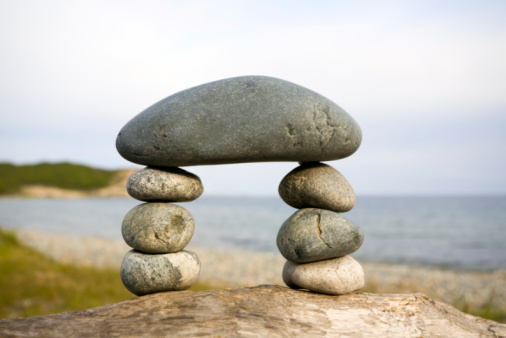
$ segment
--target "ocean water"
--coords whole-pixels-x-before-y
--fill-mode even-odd
[[[362,247],[351,256],[362,261],[425,265],[461,269],[482,270],[506,269],[506,197],[362,197],[358,196],[355,209],[343,215],[364,229],[365,239]],[[191,244],[222,248],[277,252],[276,235],[281,225],[296,209],[289,207],[278,197],[214,197],[204,196],[195,201],[178,204],[189,210],[194,216],[196,227]],[[74,236],[92,236],[121,240],[121,227],[122,219],[130,209],[142,202],[131,199],[109,198],[87,199],[0,199],[0,225],[12,228],[58,233]]]

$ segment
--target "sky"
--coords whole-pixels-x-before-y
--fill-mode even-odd
[[[0,161],[21,164],[69,161],[106,169],[141,168],[123,159],[115,149],[116,135],[125,123],[152,104],[179,91],[211,81],[242,75],[266,75],[290,81],[322,94],[346,110],[362,128],[363,140],[359,151],[347,158],[326,163],[341,171],[359,195],[505,195],[506,188],[506,1],[427,0],[421,1],[272,1],[108,1],[0,0]],[[250,164],[185,167],[202,178],[206,194],[276,195],[278,183],[297,163],[258,163]]]

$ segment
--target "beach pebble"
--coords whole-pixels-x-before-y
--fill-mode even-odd
[[[176,253],[164,254],[149,254],[131,250],[125,256],[122,262],[121,269],[121,278],[124,285],[128,290],[138,296],[159,292],[185,290],[195,283],[199,275],[200,269],[200,262],[197,256],[194,252],[186,251],[181,251]]]
[[[160,166],[164,167],[252,162],[291,161],[307,162],[333,160],[349,156],[357,150],[361,142],[361,130],[355,120],[339,106],[326,98],[304,87],[279,79],[262,76],[243,76],[216,81],[188,89],[172,95],[154,104],[130,120],[119,133],[115,142],[118,152],[129,161],[150,166]]]
[[[155,201],[182,202],[191,201],[197,199],[203,192],[203,186],[199,177],[182,169],[176,167],[158,168],[151,168],[147,167],[132,174],[128,180],[127,185],[127,190],[130,196],[138,200],[150,202]]]
[[[362,266],[354,259],[350,256],[345,256],[339,258],[311,263],[303,264],[298,264],[288,261],[285,264],[283,270],[283,279],[286,285],[292,288],[299,289],[305,289],[319,293],[336,295],[349,293],[364,287],[364,272]]]
[[[277,246],[282,255],[288,260],[297,263],[306,263],[340,257],[351,253],[357,250],[361,245],[364,239],[363,231],[356,225],[344,217],[340,214],[328,210],[313,208],[306,208],[296,212],[288,219],[284,222],[279,231],[277,237]]]
[[[128,212],[123,221],[122,226],[122,234],[125,241],[128,245],[137,250],[149,253],[168,253],[180,251],[188,244],[192,237],[194,232],[194,221],[192,215],[184,208],[177,205],[166,203],[158,203],[146,203],[138,205]]]
[[[283,178],[278,189],[279,194],[283,201],[292,207],[300,209],[305,208],[318,208],[325,209],[337,212],[345,212],[351,210],[355,204],[355,194],[352,188],[346,179],[339,171],[328,165],[317,162],[305,163],[294,169]]]

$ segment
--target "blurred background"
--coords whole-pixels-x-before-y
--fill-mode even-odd
[[[357,193],[357,204],[348,216],[364,229],[366,240],[354,257],[367,262],[410,265],[495,273],[461,293],[468,294],[486,288],[480,304],[488,307],[499,293],[506,294],[506,61],[506,1],[500,1],[274,1],[60,1],[0,0],[0,195],[0,225],[13,229],[121,241],[120,227],[123,216],[138,202],[125,197],[125,180],[138,166],[122,159],[115,149],[115,137],[125,123],[155,102],[184,89],[223,78],[246,75],[266,75],[290,81],[320,93],[345,109],[362,126],[363,140],[360,149],[349,158],[328,162],[345,176]],[[276,194],[280,180],[298,164],[292,162],[186,167],[201,178],[205,188],[204,197],[185,206],[194,215],[197,227],[192,243],[197,245],[262,252],[276,252],[275,237],[280,225],[295,209],[285,206]],[[501,319],[506,311],[506,299],[493,304]],[[6,316],[33,313],[10,309]],[[503,284],[490,288],[490,279]],[[13,301],[22,310],[25,303]]]
[[[109,169],[133,167],[116,153],[114,144],[117,133],[128,120],[162,98],[193,86],[224,78],[245,75],[267,75],[293,82],[322,94],[342,107],[356,119],[363,131],[363,143],[356,155],[332,164],[347,177],[358,194],[504,194],[506,190],[506,116],[504,112],[506,105],[506,2],[498,1],[304,1],[18,1],[1,0],[0,5],[0,161],[22,164],[44,161],[69,161]],[[203,180],[208,194],[276,195],[278,179],[292,168],[292,164],[257,164],[235,166],[199,167],[194,170]]]

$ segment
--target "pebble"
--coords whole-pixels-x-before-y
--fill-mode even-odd
[[[177,205],[166,203],[158,203],[146,203],[138,205],[128,212],[123,221],[122,226],[122,234],[126,243],[133,248],[148,253],[170,253],[182,250],[190,241],[193,235],[195,226],[193,218],[189,211],[182,207]]]
[[[216,81],[188,89],[170,96],[154,104],[130,120],[120,131],[116,140],[116,149],[126,160],[144,165],[165,167],[253,162],[290,161],[307,162],[335,160],[349,156],[360,147],[362,136],[360,127],[352,117],[336,104],[311,90],[283,80],[262,76],[243,76]]]
[[[129,195],[134,198],[142,201],[151,202],[155,201],[182,202],[192,201],[198,198],[203,192],[203,186],[199,177],[180,168],[175,167],[165,168],[150,168],[148,167],[140,170],[131,175],[127,183],[127,190]]]
[[[186,251],[181,251],[176,253],[162,254],[148,254],[132,250],[125,255],[121,265],[121,278],[124,285],[129,291],[138,296],[159,292],[170,291],[177,291],[186,289],[195,283],[199,275],[200,269],[200,262],[197,256],[194,252]]]
[[[296,212],[284,222],[279,231],[277,237],[277,245],[280,252],[287,260],[297,263],[306,263],[340,257],[347,255],[355,251],[361,246],[364,239],[363,231],[356,225],[340,214],[328,210],[313,208],[305,208]]]
[[[331,166],[317,162],[312,163],[304,163],[287,174],[282,180],[278,189],[279,194],[285,203],[297,209],[308,208],[318,208],[325,209],[337,212],[345,212],[350,210],[354,207],[356,199],[355,194],[351,186],[343,175]]]
[[[364,272],[360,264],[350,256],[345,256],[339,258],[311,263],[303,264],[298,264],[288,261],[285,264],[283,270],[283,279],[286,285],[292,288],[299,289],[305,289],[319,293],[335,295],[346,294],[358,290],[364,286]]]
[[[438,268],[366,262],[362,264],[367,278],[366,284],[367,292],[382,293],[405,293],[422,292],[434,299],[453,304],[459,299],[466,302],[473,309],[488,303],[493,307],[506,311],[506,270],[488,271],[443,270]],[[282,256],[276,253],[256,252],[241,250],[226,250],[222,248],[209,248],[192,246],[190,242],[191,251],[197,252],[201,262],[200,282],[221,287],[236,287],[255,286],[263,284],[283,284],[281,272],[286,261]],[[16,230],[18,241],[50,257],[58,262],[78,266],[94,266],[100,268],[118,269],[128,247],[123,241],[91,237],[70,237],[59,234],[22,230]]]

